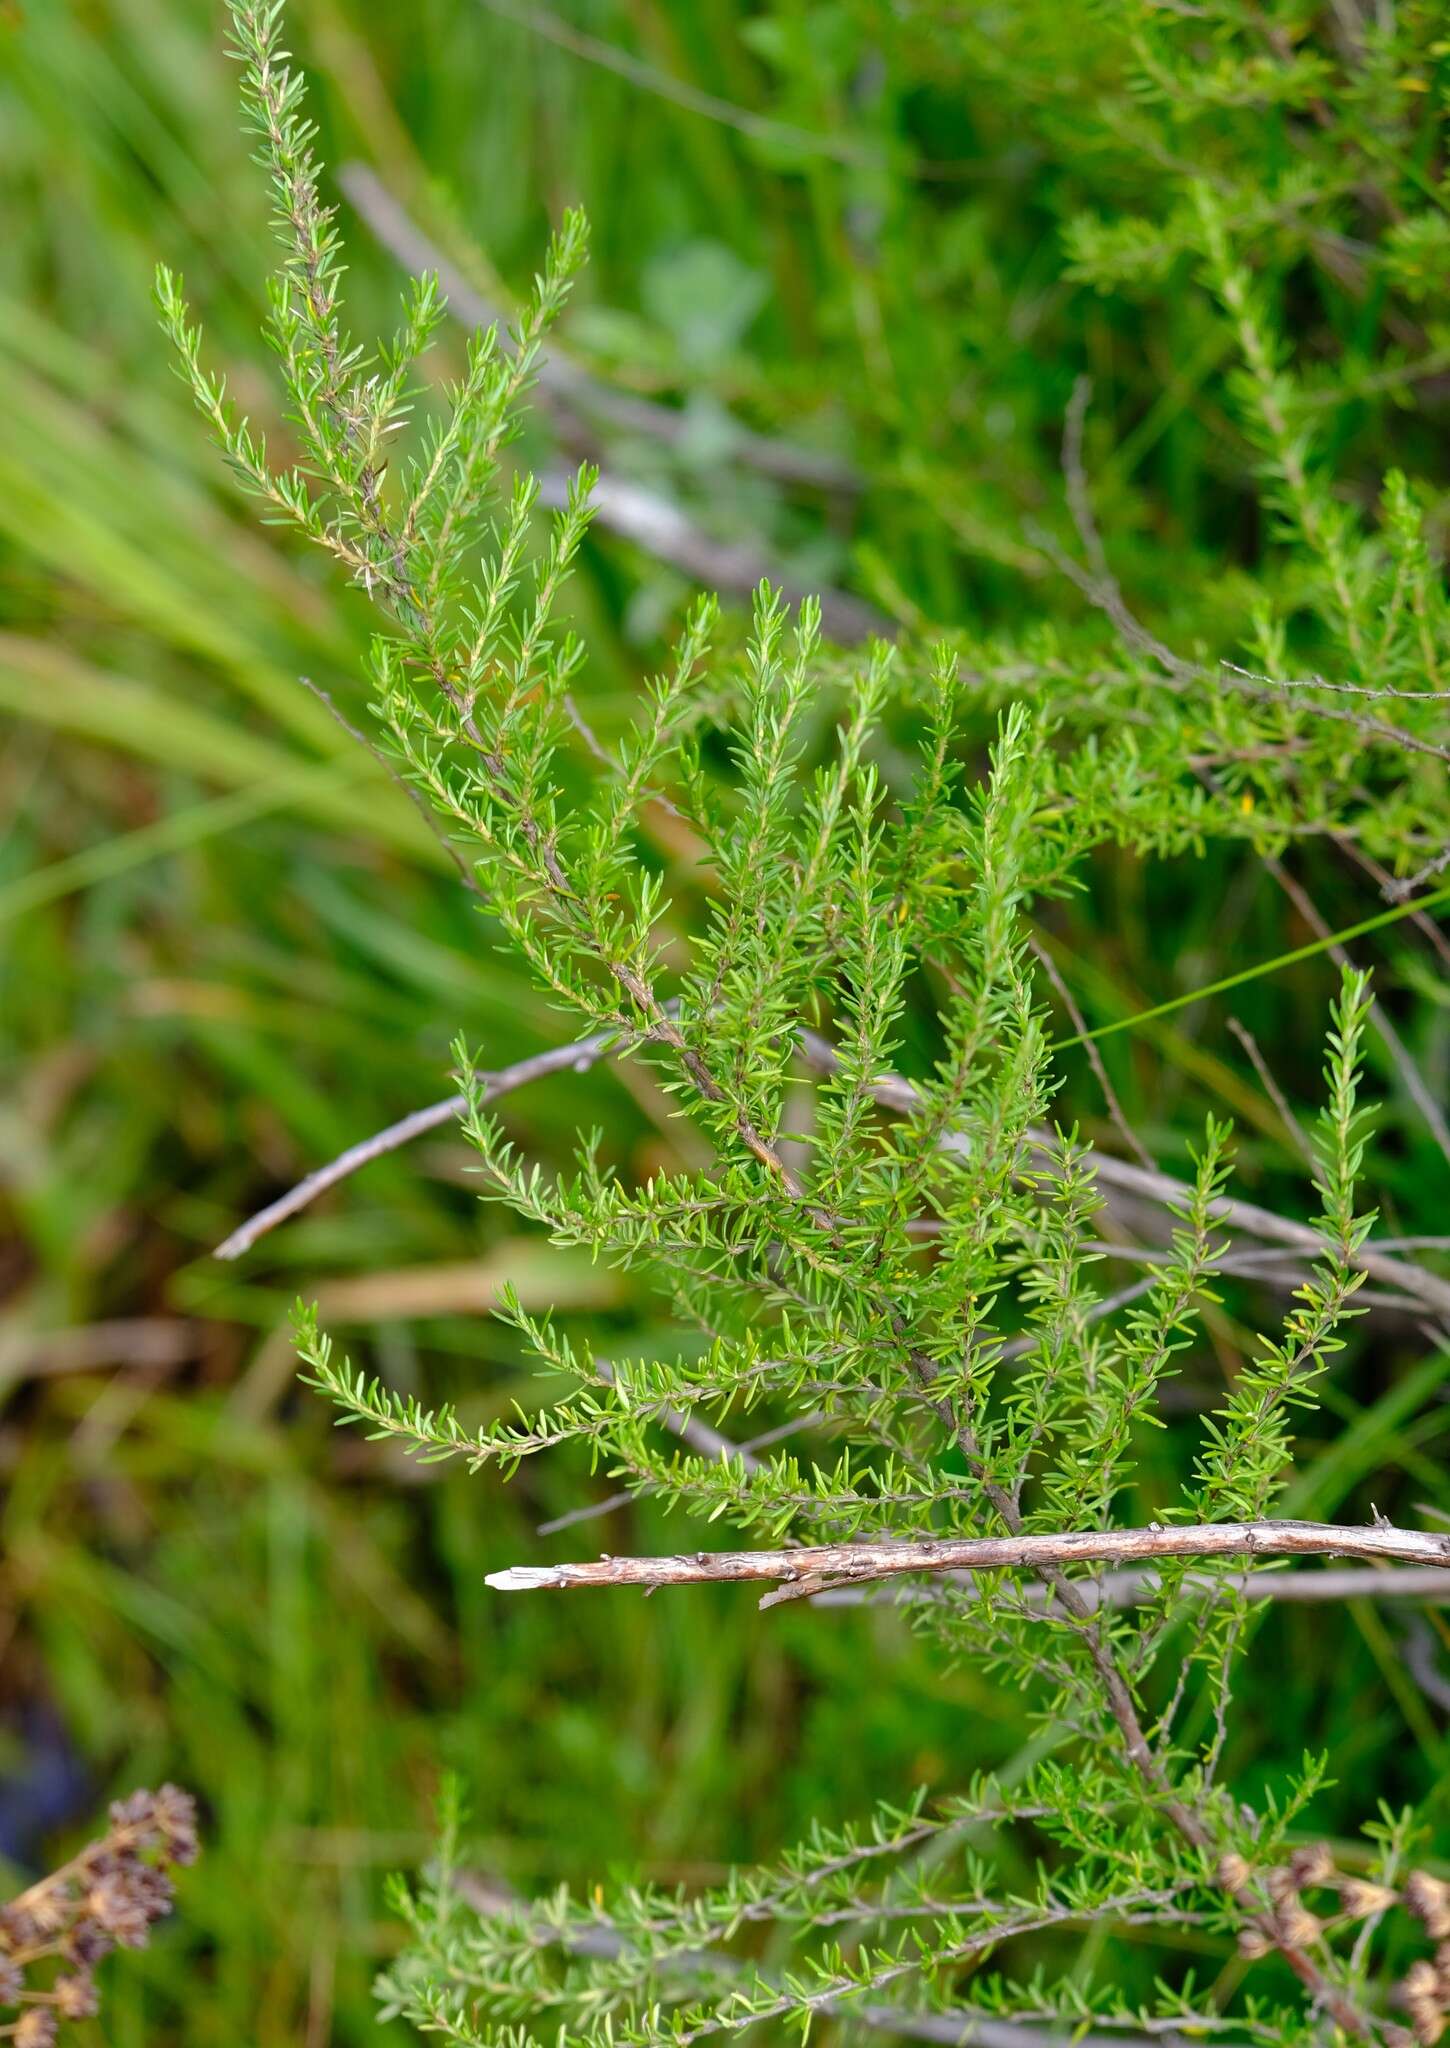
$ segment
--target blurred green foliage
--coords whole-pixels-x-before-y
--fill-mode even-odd
[[[114,1787],[171,1775],[202,1795],[209,1843],[176,1933],[112,1990],[110,2042],[347,2044],[375,2037],[367,1978],[392,1945],[380,1876],[425,1854],[438,1765],[462,1772],[490,1877],[529,1889],[626,1865],[685,1879],[966,1767],[1026,1768],[1021,1702],[972,1669],[944,1675],[889,1613],[756,1615],[749,1601],[702,1590],[662,1603],[499,1604],[482,1575],[537,1548],[532,1527],[604,1489],[575,1459],[539,1464],[515,1488],[400,1468],[293,1393],[285,1310],[301,1291],[395,1387],[447,1395],[483,1419],[527,1392],[515,1351],[480,1312],[501,1276],[610,1336],[632,1322],[611,1275],[543,1254],[478,1205],[446,1136],[377,1166],[232,1270],[207,1253],[247,1210],[354,1139],[440,1093],[455,1032],[499,1063],[554,1042],[559,1023],[490,936],[419,820],[297,677],[357,712],[367,611],[289,542],[258,536],[173,378],[149,296],[157,257],[181,268],[236,393],[279,433],[256,350],[258,288],[274,250],[206,0],[10,0],[0,13],[0,1097],[0,1767],[13,1857],[39,1861]],[[671,495],[721,548],[749,539],[793,581],[848,587],[909,633],[929,622],[974,636],[1082,626],[1086,606],[1031,539],[1032,521],[1066,538],[1060,432],[1077,378],[1095,379],[1087,447],[1097,514],[1128,598],[1175,647],[1225,647],[1266,592],[1313,638],[1301,557],[1275,546],[1234,399],[1227,325],[1196,275],[1183,180],[1206,176],[1275,293],[1342,504],[1369,509],[1393,464],[1417,477],[1438,573],[1446,518],[1447,235],[1438,211],[1447,58],[1431,9],[1405,6],[1383,49],[1355,7],[1224,9],[890,6],[883,0],[595,0],[558,18],[521,0],[309,0],[292,22],[331,163],[366,162],[479,290],[507,300],[568,202],[591,214],[593,259],[560,346],[598,377],[683,410],[677,442],[606,429],[606,471]],[[1407,1669],[1401,1618],[1357,1605],[1335,1630],[1294,1609],[1261,1623],[1262,1713],[1241,1712],[1236,1771],[1272,1786],[1310,1744],[1329,1752],[1331,1831],[1445,1778],[1444,1716]],[[1091,1021],[1106,1021],[1302,940],[1305,930],[1246,847],[1194,863],[1098,858],[1083,896],[1052,911],[1052,951]],[[1313,1100],[1330,963],[1318,960],[1104,1048],[1130,1121],[1170,1165],[1208,1109],[1236,1116],[1249,1192],[1303,1208],[1294,1146],[1224,1023],[1241,1016],[1297,1108]],[[1449,1502],[1444,1344],[1389,1318],[1361,1343],[1330,1397],[1341,1434],[1307,1450],[1293,1505],[1307,1515]],[[681,572],[600,534],[571,593],[591,654],[580,697],[599,732],[615,731],[690,588]],[[639,1171],[675,1156],[669,1104],[636,1075],[602,1070],[505,1106],[513,1135],[548,1165],[594,1120]],[[1446,1163],[1379,1054],[1384,1098],[1373,1164],[1384,1233],[1443,1231]],[[1364,951],[1432,1094],[1446,1100],[1450,1028],[1442,955],[1404,924]],[[798,488],[732,459],[742,424],[849,462],[860,489]],[[1313,846],[1296,868],[1332,926],[1372,913],[1377,893],[1336,846]],[[399,272],[360,221],[344,216],[358,326],[387,320]],[[616,1548],[668,1546],[662,1517],[638,1507],[589,1532]],[[1078,1053],[1065,1098],[1093,1133],[1107,1124]],[[1232,1371],[1232,1300],[1199,1369]]]

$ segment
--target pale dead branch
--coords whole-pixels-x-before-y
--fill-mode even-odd
[[[363,1167],[462,1115],[466,1103],[461,1092],[414,1112],[341,1153],[241,1225],[216,1250],[214,1256],[228,1261],[242,1257],[262,1236]],[[601,1033],[547,1051],[480,1077],[486,1102],[541,1079],[570,1070],[583,1072],[623,1042],[617,1033]],[[1226,1195],[1212,1205],[1211,1219],[1233,1232],[1285,1246],[1314,1258],[1324,1253],[1324,1241],[1313,1227]],[[1356,1253],[1354,1263],[1366,1273],[1443,1318],[1450,1317],[1450,1282],[1380,1247],[1371,1238]],[[1166,1173],[1093,1150],[1088,1160],[1101,1186],[1171,1212],[1181,1211],[1192,1195],[1188,1185]],[[908,1078],[887,1073],[875,1082],[872,1093],[880,1105],[910,1115],[920,1106],[920,1094]],[[835,1071],[838,1055],[826,1039],[808,1029],[800,1034],[799,1051],[806,1065],[823,1074]],[[1049,1132],[1033,1128],[1028,1140],[1040,1156],[1051,1153],[1053,1142]],[[960,1150],[969,1142],[959,1133],[948,1131],[940,1140],[943,1150]]]
[[[863,1583],[915,1572],[1026,1570],[1154,1558],[1252,1558],[1277,1555],[1354,1557],[1437,1567],[1450,1575],[1450,1535],[1399,1529],[1384,1522],[1362,1527],[1271,1520],[1176,1527],[1153,1525],[1138,1529],[1026,1533],[987,1537],[848,1543],[781,1550],[699,1552],[653,1557],[607,1557],[585,1563],[513,1567],[488,1575],[485,1583],[502,1592],[613,1586],[661,1587],[703,1583],[762,1583],[818,1590],[831,1583]]]

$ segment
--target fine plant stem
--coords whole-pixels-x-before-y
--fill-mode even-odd
[[[1438,1605],[1450,1604],[1450,1582],[1442,1564],[1398,1568],[1376,1564],[1362,1568],[1285,1570],[1274,1567],[1235,1574],[1185,1575],[1179,1590],[1183,1597],[1214,1600],[1235,1595],[1277,1603],[1319,1605],[1356,1599],[1403,1600]],[[1150,1565],[1124,1567],[1082,1582],[1093,1606],[1130,1607],[1149,1604],[1161,1589],[1162,1577]],[[810,1594],[811,1605],[827,1607],[934,1597],[932,1587],[874,1593],[844,1584]],[[1024,1589],[1030,1605],[1043,1606],[1052,1603],[1038,1588]]]
[[[244,1222],[214,1249],[213,1257],[229,1262],[243,1257],[266,1234],[301,1211],[327,1191],[367,1165],[449,1122],[456,1122],[467,1109],[467,1097],[458,1093],[414,1112],[352,1146]],[[497,1071],[477,1073],[475,1080],[481,1102],[490,1102],[541,1079],[565,1072],[586,1072],[619,1044],[619,1033],[605,1030],[523,1059]]]
[[[1450,1536],[1377,1525],[1362,1528],[1288,1521],[1251,1523],[1050,1533],[1020,1533],[1004,1537],[832,1545],[780,1551],[720,1551],[653,1557],[606,1557],[591,1563],[509,1567],[488,1576],[486,1582],[500,1591],[522,1591],[612,1586],[658,1587],[700,1583],[767,1582],[795,1586],[872,1581],[914,1572],[976,1571],[1122,1562],[1141,1559],[1336,1555],[1450,1569]]]
[[[463,1117],[470,1103],[466,1094],[458,1092],[413,1112],[349,1147],[246,1220],[215,1248],[213,1256],[226,1262],[241,1258],[265,1235],[361,1169],[431,1131]],[[489,1102],[562,1071],[585,1071],[625,1043],[618,1032],[601,1032],[477,1076],[483,1100]],[[1229,1229],[1316,1257],[1325,1249],[1323,1237],[1311,1227],[1234,1197],[1222,1196],[1214,1204],[1213,1219]],[[1354,1254],[1362,1270],[1441,1314],[1450,1316],[1450,1283],[1382,1249],[1370,1238]],[[1179,1210],[1190,1192],[1184,1183],[1156,1168],[1138,1166],[1102,1153],[1091,1154],[1093,1170],[1103,1184],[1170,1210]],[[911,1114],[921,1099],[912,1081],[886,1073],[871,1082],[871,1092],[880,1104]],[[798,1045],[805,1063],[822,1074],[834,1073],[840,1060],[835,1048],[816,1032],[802,1031]],[[1049,1134],[1036,1128],[1028,1135],[1038,1150],[1049,1149]],[[948,1151],[959,1141],[948,1131],[939,1142]],[[674,1014],[674,1004],[661,1005],[666,1014]]]

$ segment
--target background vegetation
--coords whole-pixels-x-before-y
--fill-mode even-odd
[[[24,0],[0,12],[0,615],[0,1400],[0,1854],[23,1870],[82,1832],[106,1792],[169,1775],[202,1795],[209,1847],[175,1941],[113,1988],[109,2041],[345,2043],[376,2038],[367,1979],[393,1943],[380,1876],[425,1853],[438,1765],[463,1774],[489,1879],[529,1890],[627,1865],[664,1880],[702,1875],[899,1791],[1030,1764],[1019,1699],[970,1667],[946,1676],[889,1612],[756,1614],[749,1600],[703,1589],[655,1601],[498,1602],[483,1573],[541,1550],[534,1527],[608,1490],[579,1460],[539,1461],[515,1487],[407,1468],[293,1390],[286,1307],[302,1292],[389,1383],[490,1416],[526,1390],[512,1342],[484,1314],[501,1277],[617,1343],[633,1314],[610,1273],[543,1252],[477,1203],[447,1136],[382,1164],[231,1269],[208,1252],[258,1202],[355,1138],[439,1093],[459,1030],[495,1064],[555,1042],[559,1023],[505,958],[414,814],[297,677],[355,711],[368,614],[287,540],[259,539],[173,377],[149,295],[157,257],[180,267],[233,387],[262,421],[276,402],[257,366],[258,283],[273,260],[264,184],[247,163],[216,9],[198,0]],[[1308,572],[1264,511],[1233,326],[1204,280],[1185,194],[1205,174],[1278,313],[1331,509],[1371,516],[1388,467],[1416,476],[1433,564],[1423,628],[1435,673],[1450,355],[1440,129],[1450,47],[1433,10],[977,7],[605,0],[560,15],[504,0],[307,0],[291,22],[332,166],[365,166],[477,293],[507,305],[566,203],[589,209],[594,255],[559,342],[560,360],[677,412],[671,439],[615,404],[537,426],[524,453],[547,469],[580,453],[685,511],[727,582],[763,561],[794,586],[835,590],[835,627],[952,628],[983,667],[1101,632],[1053,549],[1071,544],[1060,439],[1079,378],[1094,380],[1085,447],[1097,517],[1132,606],[1186,653],[1246,636],[1266,595],[1315,643]],[[1445,1696],[1434,1666],[1438,1620],[1355,1604],[1333,1630],[1297,1608],[1268,1616],[1239,1714],[1233,1772],[1270,1789],[1311,1744],[1329,1753],[1321,1833],[1446,1780]],[[1089,1022],[1109,1021],[1304,941],[1304,917],[1248,843],[1197,861],[1095,856],[1086,891],[1044,913],[1043,938]],[[1206,1110],[1236,1118],[1247,1192],[1306,1213],[1294,1139],[1229,1026],[1247,1025],[1294,1109],[1313,1103],[1332,964],[1316,958],[1104,1047],[1126,1117],[1159,1161],[1179,1170]],[[1443,1340],[1391,1315],[1358,1342],[1294,1482],[1297,1513],[1447,1508]],[[692,588],[683,569],[599,530],[571,592],[591,653],[577,695],[599,734],[615,731]],[[675,1157],[679,1130],[636,1067],[510,1099],[507,1126],[547,1166],[592,1119],[637,1170]],[[1371,1041],[1381,1099],[1372,1165],[1384,1232],[1441,1232],[1450,1168],[1398,1065]],[[1362,947],[1433,1107],[1450,1075],[1443,941],[1407,922]],[[1286,859],[1331,926],[1374,914],[1379,890],[1345,846],[1315,841]],[[358,326],[387,324],[399,265],[349,205],[342,212]],[[555,1545],[670,1548],[672,1524],[635,1507]],[[1068,1109],[1117,1150],[1093,1075],[1068,1054]],[[1232,1298],[1187,1391],[1236,1369]],[[744,430],[824,458],[806,478],[773,474]],[[1152,1451],[1167,1479],[1187,1456],[1169,1434]]]

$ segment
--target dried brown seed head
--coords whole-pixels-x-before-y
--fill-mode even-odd
[[[0,1948],[12,1950],[24,1949],[35,1945],[39,1937],[39,1930],[33,1917],[28,1910],[12,1904],[0,1908]]]
[[[1341,1909],[1352,1919],[1362,1919],[1388,1910],[1397,1903],[1397,1894],[1391,1889],[1367,1880],[1346,1879],[1339,1886]]]
[[[1404,1889],[1405,1901],[1409,1911],[1422,1922],[1434,1940],[1450,1938],[1450,1885],[1424,1871],[1414,1871],[1407,1880]]]
[[[94,2016],[99,2011],[99,1999],[94,1981],[87,1971],[57,1978],[54,1987],[56,2008],[62,2017],[69,2019],[82,2019]]]
[[[31,1899],[28,1910],[35,1929],[42,1939],[49,1939],[67,1924],[73,1910],[73,1900],[69,1887],[64,1884],[54,1883],[36,1892]]]
[[[1323,1925],[1319,1918],[1302,1906],[1294,1896],[1278,1907],[1274,1916],[1275,1928],[1286,1946],[1301,1948],[1311,1945],[1322,1936]]]
[[[1336,1871],[1331,1853],[1326,1845],[1316,1844],[1298,1848],[1291,1857],[1289,1867],[1296,1884],[1301,1890],[1327,1885],[1335,1881]]]
[[[119,1873],[97,1884],[85,1898],[86,1912],[122,1947],[140,1947],[146,1944],[149,1928],[149,1918],[143,1907],[135,1898],[123,1874]]]
[[[162,1847],[165,1860],[181,1865],[188,1865],[195,1861],[198,1851],[196,1802],[192,1796],[173,1784],[167,1783],[161,1786],[155,1796],[155,1818],[163,1836]]]
[[[114,1945],[112,1937],[96,1920],[83,1914],[73,1925],[64,1944],[64,1951],[68,1959],[79,1965],[88,1967],[98,1962],[111,1952]]]
[[[109,1810],[109,1816],[113,1830],[127,1832],[141,1846],[150,1847],[157,1846],[162,1836],[157,1820],[155,1806],[155,1795],[146,1790],[138,1790],[124,1799],[113,1802]]]
[[[1423,1958],[1412,1964],[1398,1988],[1399,2001],[1409,2016],[1413,2033],[1420,2048],[1433,2048],[1444,2028],[1446,2017],[1441,1998],[1439,1973],[1434,1964]]]
[[[125,1882],[129,1897],[144,1913],[149,1922],[166,1916],[172,1909],[175,1893],[173,1882],[165,1870],[150,1865],[138,1864],[128,1873]]]
[[[1227,1892],[1236,1893],[1247,1884],[1250,1874],[1249,1865],[1241,1855],[1234,1851],[1227,1851],[1220,1858],[1216,1868],[1217,1883]]]

